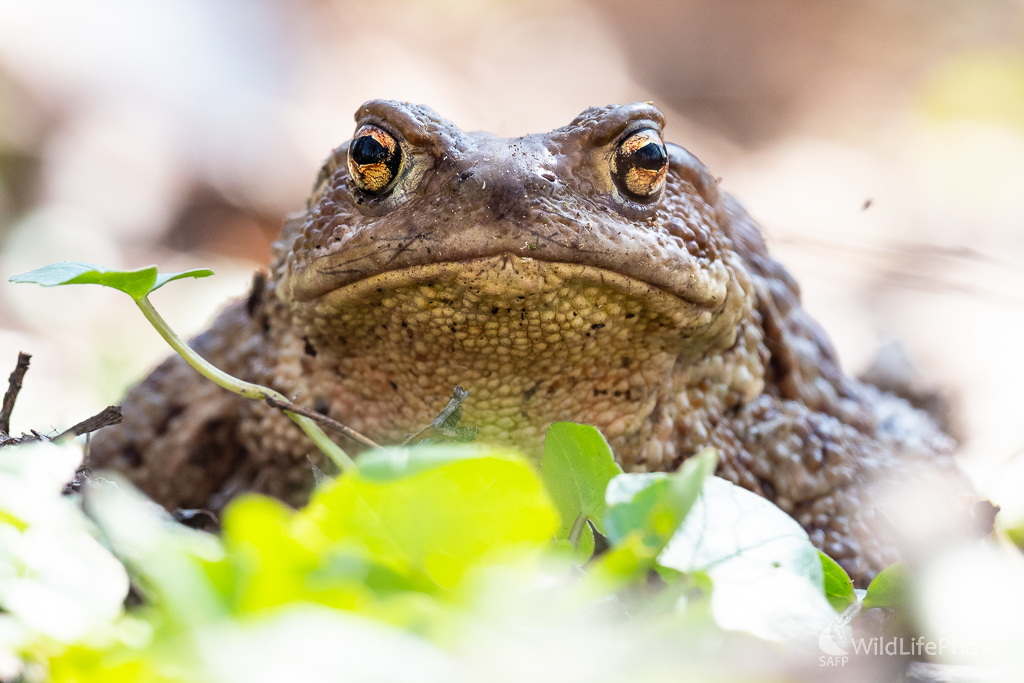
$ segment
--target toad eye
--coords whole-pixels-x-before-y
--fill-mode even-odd
[[[379,194],[389,187],[398,175],[402,165],[402,150],[396,139],[389,133],[375,126],[365,125],[358,129],[349,146],[348,159],[348,166],[351,177],[358,188],[369,194]]]
[[[612,171],[621,190],[632,197],[643,199],[651,197],[656,194],[664,187],[668,166],[668,155],[659,135],[655,130],[647,129],[632,134],[620,143],[612,159]]]

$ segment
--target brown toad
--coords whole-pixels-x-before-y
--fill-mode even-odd
[[[720,451],[719,475],[771,499],[806,527],[814,542],[862,580],[898,557],[889,534],[880,530],[865,484],[896,478],[914,462],[951,470],[953,441],[903,401],[844,376],[827,337],[801,308],[798,285],[768,254],[755,223],[684,148],[662,142],[663,115],[649,103],[592,108],[554,132],[509,139],[462,131],[426,107],[375,100],[359,108],[355,137],[332,154],[321,171],[306,210],[285,224],[265,286],[259,277],[248,300],[233,303],[194,344],[205,357],[235,375],[266,385],[383,443],[396,443],[435,417],[455,384],[469,389],[461,424],[480,427],[480,438],[538,454],[547,425],[560,419],[598,425],[627,471],[671,470],[708,443]],[[317,451],[283,414],[263,404],[236,397],[206,381],[175,356],[127,394],[122,425],[104,430],[93,440],[93,463],[121,469],[165,507],[221,507],[234,493],[256,489],[298,504],[310,491]]]

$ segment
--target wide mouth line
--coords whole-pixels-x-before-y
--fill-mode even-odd
[[[501,263],[500,270],[504,270],[516,260],[526,263],[535,262],[576,272],[572,274],[605,286],[628,290],[640,287],[657,298],[669,298],[711,311],[719,307],[723,302],[714,297],[708,298],[689,297],[646,279],[595,264],[567,262],[563,259],[554,259],[503,252],[469,259],[443,260],[369,272],[353,280],[337,276],[358,273],[361,269],[351,268],[337,269],[340,264],[320,269],[315,262],[306,267],[303,272],[314,272],[335,282],[314,288],[304,296],[298,296],[299,300],[314,301],[333,296],[344,290],[356,290],[376,287],[383,280],[388,280],[387,287],[392,289],[419,281],[433,279],[422,274],[434,270],[438,276],[456,277],[454,271],[478,267],[490,261]]]

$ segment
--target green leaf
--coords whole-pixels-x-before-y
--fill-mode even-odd
[[[910,593],[911,575],[908,565],[904,562],[897,562],[883,569],[869,584],[863,603],[864,610],[879,607],[898,609],[903,609],[907,607],[910,601]]]
[[[550,426],[547,432],[541,466],[541,477],[561,517],[558,538],[567,538],[575,519],[582,513],[588,517],[599,531],[604,533],[603,522],[606,508],[605,491],[612,478],[622,473],[606,440],[596,427],[560,421]]]
[[[643,577],[654,565],[658,551],[645,544],[642,530],[636,529],[623,536],[613,547],[603,554],[589,567],[588,577],[602,586],[604,590],[613,591],[635,580]]]
[[[852,582],[844,569],[829,556],[819,551],[819,555],[824,573],[824,588],[826,597],[831,605],[837,612],[841,612],[856,600]]]
[[[557,514],[531,463],[507,449],[475,445],[434,447],[421,459],[418,454],[419,448],[395,449],[380,461],[390,466],[370,467],[371,476],[366,476],[361,464],[358,471],[318,490],[309,506],[297,515],[297,525],[312,525],[332,543],[362,550],[371,560],[404,575],[424,574],[441,587],[452,587],[473,567],[521,552],[538,550],[550,541],[558,524]],[[439,449],[453,451],[450,461],[437,466]],[[436,463],[432,468],[397,467],[396,463],[421,463]],[[400,458],[396,453],[401,450],[410,451]],[[405,476],[394,476],[400,470]]]
[[[150,266],[132,271],[117,271],[86,263],[74,262],[58,262],[38,269],[9,277],[9,281],[16,283],[33,283],[48,287],[73,284],[95,284],[113,288],[126,293],[134,299],[139,300],[169,282],[187,277],[198,278],[210,276],[214,273],[208,269],[197,269],[176,273],[159,274],[156,266]]]
[[[515,460],[520,460],[512,451],[494,449],[484,445],[467,445],[432,444],[418,445],[414,447],[388,447],[373,450],[360,455],[357,466],[360,477],[369,481],[384,482],[408,477],[456,462],[484,457],[491,457]]]
[[[233,500],[225,512],[223,523],[223,537],[232,571],[233,587],[233,607],[236,614],[256,613],[267,608],[298,602],[313,602],[356,611],[373,599],[372,588],[365,583],[373,567],[365,555],[358,552],[342,553],[314,529],[296,525],[297,514],[281,502],[262,495],[245,494]]]
[[[581,566],[585,565],[593,558],[596,545],[596,540],[591,526],[588,524],[583,527],[576,545],[573,544],[570,539],[557,539],[551,546],[555,556],[562,555],[571,557],[574,563]]]
[[[822,560],[806,533],[794,519],[764,498],[717,477],[708,477],[699,499],[667,547],[657,559],[660,564],[685,572],[705,571],[715,584],[711,599],[713,618],[722,628],[748,632],[767,640],[780,641],[804,640],[811,643],[836,615],[825,596]]]
[[[589,524],[586,524],[583,529],[574,555],[576,562],[581,565],[586,564],[593,556],[596,545],[596,541],[593,530]]]
[[[212,270],[205,268],[199,268],[175,273],[158,274],[153,285],[149,290],[150,293],[162,287],[169,282],[187,278],[191,278],[195,279],[207,277],[214,275]]]
[[[714,471],[717,461],[715,449],[707,448],[686,461],[678,472],[670,475],[661,473],[649,474],[625,474],[617,476],[609,483],[606,494],[606,500],[609,505],[605,519],[606,534],[614,546],[635,531],[640,531],[643,544],[657,553],[666,546],[686,516],[698,496],[705,478]]]

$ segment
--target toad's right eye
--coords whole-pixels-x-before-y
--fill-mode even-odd
[[[391,134],[380,128],[370,125],[364,125],[358,129],[349,146],[348,159],[349,172],[356,186],[365,193],[373,195],[379,194],[387,189],[399,175],[403,158],[401,146]]]
[[[646,129],[632,134],[621,142],[612,159],[612,169],[621,189],[629,196],[642,200],[654,197],[664,188],[669,164],[668,155],[658,131]]]

